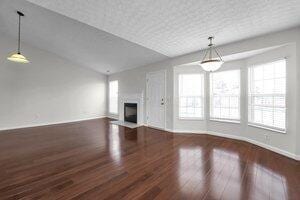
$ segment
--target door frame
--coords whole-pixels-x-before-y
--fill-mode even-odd
[[[166,116],[167,98],[166,99],[167,88],[166,77],[167,79],[166,73],[166,69],[162,69],[164,70],[161,70],[149,72],[146,75],[146,124],[149,128],[150,127],[158,129],[166,130]],[[149,75],[154,74],[156,73],[163,73],[164,77],[164,120],[163,127],[154,127],[150,125],[149,124],[148,119],[149,113],[150,107],[149,109],[148,98],[149,94],[148,93],[149,89],[148,91],[149,84],[148,86],[149,76]]]

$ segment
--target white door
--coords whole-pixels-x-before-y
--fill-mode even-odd
[[[146,89],[147,117],[147,122],[148,126],[164,129],[165,127],[165,113],[166,99],[165,94],[166,90],[165,79],[166,74],[164,70],[162,71],[152,72],[147,74],[147,85]]]

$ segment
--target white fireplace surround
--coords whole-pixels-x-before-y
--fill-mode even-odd
[[[125,93],[123,94],[119,94],[119,114],[118,118],[120,121],[124,121],[124,103],[136,103],[137,105],[137,124],[139,125],[143,125],[144,119],[144,114],[143,110],[144,106],[144,97],[143,93],[139,93],[129,94]]]

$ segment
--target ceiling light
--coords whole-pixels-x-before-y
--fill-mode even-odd
[[[209,48],[205,53],[204,57],[201,63],[200,64],[205,71],[209,71],[210,72],[218,70],[224,62],[223,61],[220,55],[214,46],[213,42],[212,44],[213,37],[209,37],[208,39],[210,42],[208,46]],[[214,51],[217,56],[217,58],[213,58],[213,53]]]
[[[29,63],[29,62],[26,57],[21,54],[20,51],[20,46],[21,30],[21,17],[25,15],[22,12],[18,11],[17,11],[18,16],[19,16],[18,33],[18,52],[16,53],[11,54],[7,59],[14,62],[23,63]]]

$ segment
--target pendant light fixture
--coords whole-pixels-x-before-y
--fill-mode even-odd
[[[14,62],[23,63],[29,63],[29,62],[26,57],[21,54],[20,50],[20,46],[21,32],[21,17],[25,16],[24,15],[22,12],[18,11],[17,12],[19,18],[18,31],[18,49],[17,53],[14,53],[7,58],[9,60]]]
[[[220,55],[214,46],[214,43],[213,45],[212,41],[214,38],[215,37],[210,37],[208,38],[209,42],[209,46],[208,44],[209,49],[206,51],[203,59],[201,63],[200,64],[205,71],[209,71],[210,72],[218,70],[224,62],[223,61]],[[217,57],[218,58],[213,58],[213,53],[214,51]]]

